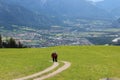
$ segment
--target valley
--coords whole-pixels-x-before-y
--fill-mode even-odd
[[[119,9],[119,5],[114,6],[113,8],[107,5],[108,6],[103,6],[101,5],[105,5],[109,2],[106,0],[107,1],[102,1],[94,4],[89,1],[85,0],[56,0],[58,1],[50,0],[22,0],[24,1],[18,0],[1,0],[0,3],[0,10],[1,8],[0,15],[0,34],[4,37],[3,41],[10,37],[12,37],[26,45],[30,47],[46,47],[62,45],[110,45],[112,44],[112,40],[116,38],[119,38],[120,34],[120,26]],[[112,5],[113,1],[111,0],[109,5]],[[114,3],[117,4],[118,0]]]
[[[102,45],[111,44],[113,39],[119,37],[120,35],[119,33],[120,29],[120,28],[116,28],[112,27],[110,22],[108,21],[94,20],[76,19],[69,20],[67,19],[68,20],[63,20],[63,26],[59,25],[54,25],[52,26],[48,29],[37,29],[25,26],[12,25],[13,28],[12,31],[5,29],[4,26],[1,26],[0,29],[1,34],[4,38],[3,39],[11,37],[15,38],[17,41],[21,41],[24,44],[30,47],[48,47],[52,46],[67,45]]]
[[[106,79],[106,80],[110,79],[115,78],[119,79],[120,77],[120,37],[120,0],[0,0],[0,58],[0,80],[10,80],[17,79],[15,80],[26,78],[30,78],[27,80],[38,80],[45,77],[50,76],[47,80],[99,80]],[[51,57],[51,53],[57,53],[58,61],[56,68],[54,69],[55,65],[51,66],[53,63]],[[65,65],[67,61],[67,68]],[[62,70],[66,70],[62,72]],[[55,77],[51,77],[52,75]],[[42,70],[42,75],[41,73]]]

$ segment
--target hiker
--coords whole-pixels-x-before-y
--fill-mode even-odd
[[[57,62],[57,58],[58,56],[56,52],[53,52],[51,55],[53,62]]]

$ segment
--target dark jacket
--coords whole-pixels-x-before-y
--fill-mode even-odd
[[[51,57],[53,58],[57,58],[57,53],[52,53]]]

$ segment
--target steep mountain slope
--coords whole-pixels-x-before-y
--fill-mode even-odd
[[[95,6],[89,3],[88,1],[84,0],[8,0],[10,1],[6,0],[4,1],[8,1],[6,2],[14,4],[19,4],[35,12],[45,14],[52,16],[60,16],[75,17],[86,18],[97,19],[106,18],[104,19],[108,18],[111,18],[111,15],[106,11],[102,9],[98,8]]]
[[[97,3],[96,6],[98,6],[100,8],[105,9],[105,10],[110,12],[111,14],[115,16],[115,18],[116,18],[120,17],[120,6],[119,2],[120,4],[120,0],[104,0],[104,1]]]
[[[110,11],[115,8],[120,7],[119,2],[120,4],[120,0],[104,0],[100,2],[95,5],[106,10]]]
[[[11,25],[15,25],[28,26],[32,26],[30,27],[36,26],[38,29],[41,25],[43,28],[48,27],[52,24],[51,23],[50,20],[46,17],[45,16],[36,14],[29,10],[21,6],[17,5],[11,5],[6,3],[2,1],[0,1],[0,25],[3,26],[7,26],[5,27],[10,28]]]
[[[111,13],[116,17],[114,18],[119,18],[120,16],[120,7],[117,7],[113,9],[112,8]]]
[[[112,27],[116,28],[120,28],[120,18],[118,18],[118,19],[113,21],[112,23]]]

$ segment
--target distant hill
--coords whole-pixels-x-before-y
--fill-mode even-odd
[[[119,6],[120,0],[104,0],[96,4],[98,6],[101,8],[102,8],[106,10],[110,10],[109,11],[115,8],[120,6],[120,4]]]
[[[51,20],[47,17],[43,15],[37,14],[19,5],[15,4],[14,5],[12,4],[13,5],[3,2],[5,1],[0,1],[0,25],[3,26],[7,26],[5,27],[11,29],[11,27],[9,26],[13,25],[28,26],[34,27],[32,26],[34,26],[38,28],[41,28],[42,25],[42,28],[46,28],[50,26],[52,22],[52,20],[50,21]]]
[[[34,28],[50,28],[50,26],[55,25],[64,25],[64,23],[61,23],[65,20],[63,19],[72,19],[73,21],[73,18],[80,18],[88,20],[88,19],[103,20],[112,20],[113,18],[112,14],[117,14],[115,13],[110,13],[105,9],[99,6],[101,4],[106,4],[102,2],[98,4],[94,5],[89,2],[86,0],[1,0],[0,3],[0,21],[0,25],[3,25],[10,26],[14,24],[17,25],[30,26]],[[111,0],[109,1],[113,2]]]
[[[120,7],[117,7],[111,10],[112,15],[114,15],[116,19],[120,17]]]
[[[96,6],[110,12],[110,14],[111,12],[113,16],[114,15],[116,17],[120,16],[119,12],[120,14],[120,0],[105,0],[103,1],[102,1],[96,4]]]
[[[24,7],[37,13],[40,13],[45,14],[51,16],[57,16],[76,17],[84,18],[97,19],[106,19],[111,18],[111,15],[106,11],[97,7],[94,5],[93,5],[87,1],[85,0],[3,0],[7,2],[7,3],[14,4],[18,4],[24,6]]]
[[[116,28],[120,28],[120,18],[118,18],[118,19],[113,21],[112,26],[112,27]]]

